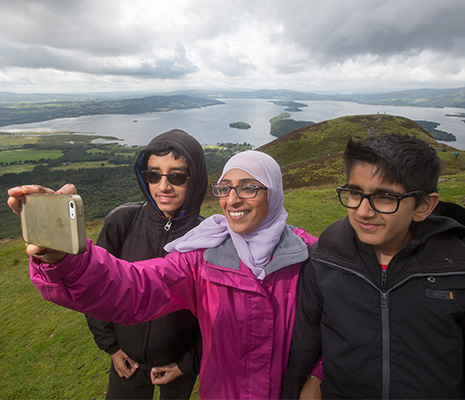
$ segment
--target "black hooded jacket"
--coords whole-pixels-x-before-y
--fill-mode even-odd
[[[98,239],[97,244],[117,257],[130,261],[137,261],[166,255],[163,248],[165,244],[181,236],[200,223],[203,218],[198,214],[206,191],[208,180],[203,150],[198,142],[191,136],[180,130],[172,130],[154,138],[139,155],[135,164],[135,171],[138,182],[146,201],[124,204],[111,211],[108,215]],[[124,326],[87,317],[89,327],[99,348],[111,355],[121,349],[131,358],[144,367],[160,366],[173,362],[177,363],[182,372],[197,375],[200,362],[200,333],[197,320],[188,310],[182,310],[152,321],[132,326]],[[148,185],[142,178],[141,170],[146,169],[149,156],[155,152],[162,151],[171,148],[178,150],[185,159],[190,171],[190,178],[185,201],[178,218],[168,219],[158,208],[151,196]]]
[[[299,285],[299,299],[289,362],[283,383],[282,399],[299,398],[299,392],[313,364],[322,352],[324,358],[322,392],[324,398],[362,399],[395,398],[416,399],[465,398],[465,227],[457,221],[463,221],[465,209],[441,203],[437,214],[449,214],[455,218],[432,215],[422,222],[414,223],[413,239],[392,259],[386,272],[382,271],[372,247],[359,241],[347,218],[334,223],[322,233],[317,244],[312,247],[308,263],[302,268]]]

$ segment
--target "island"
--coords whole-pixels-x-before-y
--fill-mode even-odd
[[[302,111],[301,108],[306,107],[308,107],[308,105],[303,103],[299,103],[291,100],[292,101],[269,101],[272,103],[279,106],[287,107],[284,111],[291,112],[298,112]]]
[[[233,122],[229,124],[229,127],[233,128],[246,130],[251,128],[251,125],[247,123],[242,121],[237,121],[239,122]]]

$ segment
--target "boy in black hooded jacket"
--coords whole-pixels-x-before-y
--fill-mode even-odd
[[[200,209],[207,187],[207,174],[203,149],[196,139],[181,130],[172,130],[154,138],[139,155],[135,164],[135,174],[146,201],[121,205],[108,214],[97,242],[115,256],[130,261],[137,261],[166,255],[163,248],[167,243],[181,236],[201,222]],[[160,399],[188,399],[194,386],[200,363],[201,339],[197,320],[189,311],[183,310],[146,323],[130,326],[124,326],[87,317],[89,327],[99,348],[106,351],[112,358],[107,399],[152,399],[154,390],[153,382],[160,384]],[[153,372],[152,367],[159,367]]]

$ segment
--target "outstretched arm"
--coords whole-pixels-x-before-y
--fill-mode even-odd
[[[95,246],[88,238],[86,252],[75,256],[69,254],[61,261],[53,265],[40,263],[35,258],[31,259],[30,271],[32,280],[44,299],[51,301],[57,304],[86,314],[97,319],[129,325],[151,320],[181,309],[195,310],[196,299],[195,280],[199,279],[200,272],[197,263],[202,261],[203,252],[179,253],[171,253],[165,258],[159,258],[131,263],[114,257],[101,247]]]

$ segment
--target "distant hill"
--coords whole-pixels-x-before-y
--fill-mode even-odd
[[[439,107],[450,107],[465,108],[465,87],[460,88],[442,89],[424,89],[410,90],[373,94],[329,94],[301,92],[286,90],[253,90],[249,91],[243,90],[184,90],[173,92],[171,94],[179,94],[192,95],[217,98],[235,98],[268,99],[297,100],[304,101],[347,101],[368,104],[400,106]]]
[[[122,92],[107,93],[69,94],[53,94],[41,93],[25,94],[5,92],[0,92],[0,126],[44,121],[57,118],[76,117],[88,115],[111,114],[133,114],[202,107],[224,103],[217,99],[235,98],[240,99],[264,99],[275,100],[275,104],[289,106],[285,111],[299,112],[304,105],[295,101],[343,101],[377,105],[431,107],[448,107],[465,108],[465,87],[448,89],[427,89],[409,90],[376,94],[332,94],[301,92],[282,89],[278,90],[270,90],[266,89],[258,90],[180,90],[162,94],[152,95],[136,93],[131,94]]]
[[[372,95],[362,96],[360,99],[361,102],[370,104],[387,105],[419,106],[424,107],[450,107],[465,108],[465,88],[459,88],[455,89],[429,89],[409,90]]]
[[[451,147],[437,142],[429,133],[416,123],[409,119],[402,117],[376,114],[372,115],[347,116],[326,121],[309,126],[287,134],[257,149],[266,152],[275,158],[282,168],[284,185],[286,189],[324,185],[336,185],[344,182],[344,177],[342,173],[342,153],[349,138],[358,138],[363,139],[371,136],[392,133],[408,134],[423,139],[439,150],[453,151]]]
[[[185,95],[178,95],[166,96],[159,95],[139,98],[123,99],[94,99],[67,101],[57,101],[53,99],[45,102],[30,102],[32,98],[24,97],[27,100],[21,101],[18,98],[16,103],[0,104],[0,126],[44,121],[59,118],[80,117],[78,116],[108,114],[138,114],[150,112],[167,111],[177,109],[187,109],[204,107],[213,105],[224,104],[220,101],[212,99],[192,97]]]

